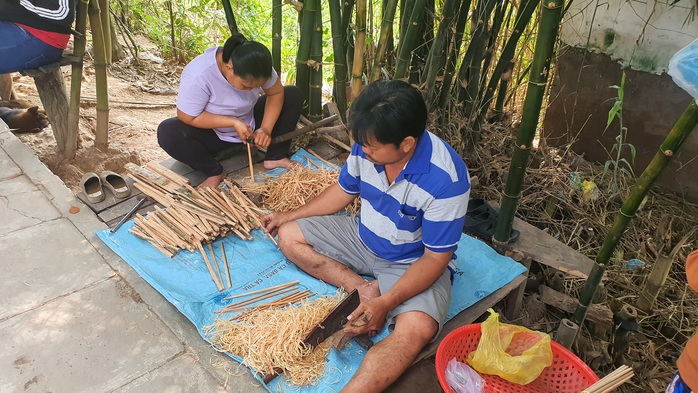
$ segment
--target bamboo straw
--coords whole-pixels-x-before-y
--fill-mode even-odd
[[[626,382],[633,377],[634,373],[632,369],[626,365],[623,365],[581,392],[583,393],[607,393],[612,391],[619,386]]]
[[[223,242],[221,242],[220,245],[222,256],[224,263],[228,288],[232,288],[231,278],[230,273],[230,271],[224,246]]]
[[[228,300],[246,296],[263,292],[266,292],[281,288],[285,288],[291,286],[299,284],[299,281],[295,281],[291,282],[270,287],[256,290],[241,294],[226,297],[223,299]]]
[[[210,263],[202,246],[201,243],[197,243],[197,246],[206,264],[211,277],[215,284],[218,290],[221,291],[225,288],[219,283]]]
[[[249,141],[245,144],[247,145],[247,149],[249,162],[249,166],[251,182],[255,182],[254,174],[252,157],[251,150],[251,146]]]
[[[209,251],[211,252],[213,265],[214,265],[217,275],[218,281],[223,287],[223,281],[219,266],[216,258],[212,243],[208,243]]]
[[[223,309],[219,310],[221,312],[229,312],[238,310],[246,307],[257,302],[271,298],[278,295],[293,291],[298,291],[294,288],[284,288],[286,289],[281,289],[274,292],[265,293],[246,300],[237,302],[229,305]]]

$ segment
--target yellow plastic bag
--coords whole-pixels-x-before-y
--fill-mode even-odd
[[[551,339],[549,335],[541,332],[536,332],[520,326],[499,323],[499,314],[489,308],[490,315],[481,326],[482,335],[477,349],[469,354],[468,363],[479,372],[485,374],[497,375],[508,381],[523,385],[527,384],[535,380],[547,366],[551,365],[553,356],[551,346]]]

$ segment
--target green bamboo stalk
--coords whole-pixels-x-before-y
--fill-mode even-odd
[[[331,25],[334,60],[334,99],[343,121],[346,121],[346,110],[347,106],[346,93],[347,69],[346,62],[346,55],[344,51],[344,31],[342,31],[340,5],[339,0],[329,0],[329,8]]]
[[[400,40],[398,47],[398,56],[394,79],[404,79],[407,77],[408,67],[411,60],[412,52],[416,46],[420,31],[420,22],[422,19],[427,0],[415,0],[413,8],[410,11],[410,16],[405,29],[405,34],[404,38]]]
[[[227,24],[231,33],[231,35],[239,32],[239,31],[234,15],[230,2],[230,0],[222,0],[222,3],[224,10]]]
[[[524,1],[517,14],[512,31],[503,49],[487,85],[480,108],[480,113],[478,117],[478,121],[482,122],[489,107],[498,85],[500,86],[500,92],[505,92],[497,97],[497,103],[496,108],[502,109],[506,92],[506,88],[510,79],[506,81],[502,80],[503,75],[509,78],[512,76],[506,71],[511,69],[514,56],[520,39],[532,17],[533,13],[541,0],[524,0]],[[501,89],[504,85],[504,90]]]
[[[660,174],[678,152],[684,142],[698,124],[698,107],[693,99],[663,142],[660,148],[635,184],[616,217],[612,227],[606,237],[596,258],[590,274],[581,291],[578,304],[571,320],[579,325],[583,323],[589,306],[604,273],[605,268],[628,225],[641,203]]]
[[[464,103],[464,114],[471,119],[475,107],[482,66],[489,34],[489,20],[496,4],[496,0],[485,0],[484,3],[478,4],[475,12],[476,16],[476,26],[468,50],[470,57],[469,61],[463,61],[459,74],[460,85],[459,101]]]
[[[75,29],[78,34],[74,34],[73,53],[77,60],[71,64],[70,104],[68,110],[68,127],[69,131],[67,139],[63,148],[61,148],[65,157],[71,159],[75,158],[76,154],[79,129],[80,105],[81,86],[83,69],[83,61],[86,44],[86,33],[88,4],[88,0],[82,0],[77,2],[76,12]]]
[[[522,112],[521,124],[510,166],[500,211],[493,238],[493,246],[498,252],[503,253],[509,240],[515,213],[522,186],[531,147],[539,119],[549,73],[550,62],[553,56],[563,8],[563,0],[551,0],[542,5],[541,18],[533,57],[530,77]]]
[[[351,95],[352,101],[357,97],[361,90],[362,82],[365,45],[366,33],[366,0],[358,0],[356,3],[356,35],[354,43],[354,53],[352,73],[352,78]]]
[[[302,111],[306,116],[309,112],[309,85],[310,71],[308,61],[310,57],[311,45],[316,22],[315,13],[318,12],[319,0],[306,0],[303,4],[303,9],[302,9],[299,45],[296,58],[296,85],[301,91],[304,102]]]
[[[454,40],[450,48],[450,52],[448,58],[439,100],[438,107],[445,109],[450,96],[451,86],[453,79],[454,71],[459,57],[462,38],[464,36],[465,28],[468,18],[471,0],[463,0],[461,3],[455,28],[455,35]]]
[[[511,79],[512,74],[514,65],[513,61],[509,63],[509,68],[505,69],[503,74],[500,77],[499,90],[503,94],[498,94],[496,99],[495,104],[493,111],[495,121],[499,121],[502,120],[504,104],[505,103],[506,93],[508,89],[509,82]],[[484,111],[481,111],[478,120],[481,125],[485,115]],[[483,107],[487,107],[483,101]]]
[[[282,0],[272,0],[272,64],[275,70],[279,73],[281,73],[281,55],[282,33]],[[229,0],[225,0],[223,2],[225,3]]]
[[[435,38],[431,46],[427,59],[423,80],[427,89],[426,100],[429,111],[432,110],[439,92],[439,87],[436,83],[437,77],[443,71],[451,41],[453,24],[455,23],[454,18],[460,4],[460,0],[445,0],[442,10],[442,14]]]
[[[380,35],[372,69],[370,81],[375,81],[379,79],[384,62],[386,51],[390,37],[392,37],[392,29],[398,1],[396,0],[388,0],[385,5],[382,20]],[[448,0],[452,2],[457,0]]]
[[[421,75],[425,67],[425,62],[428,55],[429,49],[434,39],[434,32],[436,0],[427,0],[425,8],[422,13],[421,19],[418,25],[418,29],[417,40],[411,57],[408,82],[416,85],[420,83]]]
[[[102,26],[100,13],[101,13],[100,7],[97,1],[91,0],[89,3],[88,12],[92,33],[94,54],[95,60],[94,62],[96,86],[96,104],[97,121],[95,135],[95,147],[101,150],[106,151],[108,147],[108,126],[109,112],[108,91],[106,53],[106,49],[104,45],[104,31]]]
[[[405,37],[409,23],[411,12],[414,6],[415,0],[401,0],[399,5],[400,9],[399,34],[399,38]]]
[[[309,120],[314,122],[322,119],[322,79],[323,39],[322,16],[319,10],[315,14],[315,27],[312,38],[310,58],[311,62],[310,67],[309,116]]]
[[[491,62],[496,49],[498,39],[504,20],[504,14],[506,10],[511,9],[508,6],[509,2],[496,2],[491,26],[488,32],[488,41],[485,48],[481,76],[481,78],[478,84],[478,101],[479,103],[483,95],[485,83],[487,79]]]
[[[344,36],[343,47],[343,52],[348,54],[350,50],[349,48],[351,43],[354,42],[350,38],[351,36],[349,27],[352,19],[352,15],[354,8],[355,4],[355,0],[345,0],[342,2],[341,15],[341,31]],[[353,50],[351,50],[351,55],[349,59],[353,58]]]
[[[104,42],[104,47],[106,56],[105,58],[106,64],[112,64],[112,44],[111,39],[112,35],[110,29],[111,31],[111,24],[109,10],[109,5],[108,0],[97,0],[101,11],[100,16],[101,21],[103,38]]]

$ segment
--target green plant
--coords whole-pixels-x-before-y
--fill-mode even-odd
[[[636,155],[636,150],[634,146],[626,141],[628,129],[623,125],[623,120],[622,116],[624,99],[624,90],[626,78],[625,72],[623,72],[620,86],[614,85],[609,87],[617,91],[614,104],[608,113],[608,118],[606,127],[604,133],[608,129],[615,119],[618,119],[619,134],[615,137],[615,142],[610,152],[607,152],[611,158],[604,163],[604,174],[608,172],[611,167],[613,168],[613,176],[610,184],[613,190],[618,190],[618,178],[619,172],[626,172],[635,177],[632,166]],[[631,163],[621,155],[626,149],[630,152]]]

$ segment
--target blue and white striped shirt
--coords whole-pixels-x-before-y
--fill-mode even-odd
[[[388,184],[384,166],[375,164],[367,160],[360,145],[354,144],[352,151],[339,175],[339,185],[346,193],[361,196],[361,211],[359,217],[359,236],[369,249],[382,258],[395,262],[411,260],[422,256],[425,248],[435,252],[455,251],[463,229],[469,196],[470,186],[468,170],[462,158],[445,142],[430,132],[426,131],[418,140],[414,154],[392,184]]]

